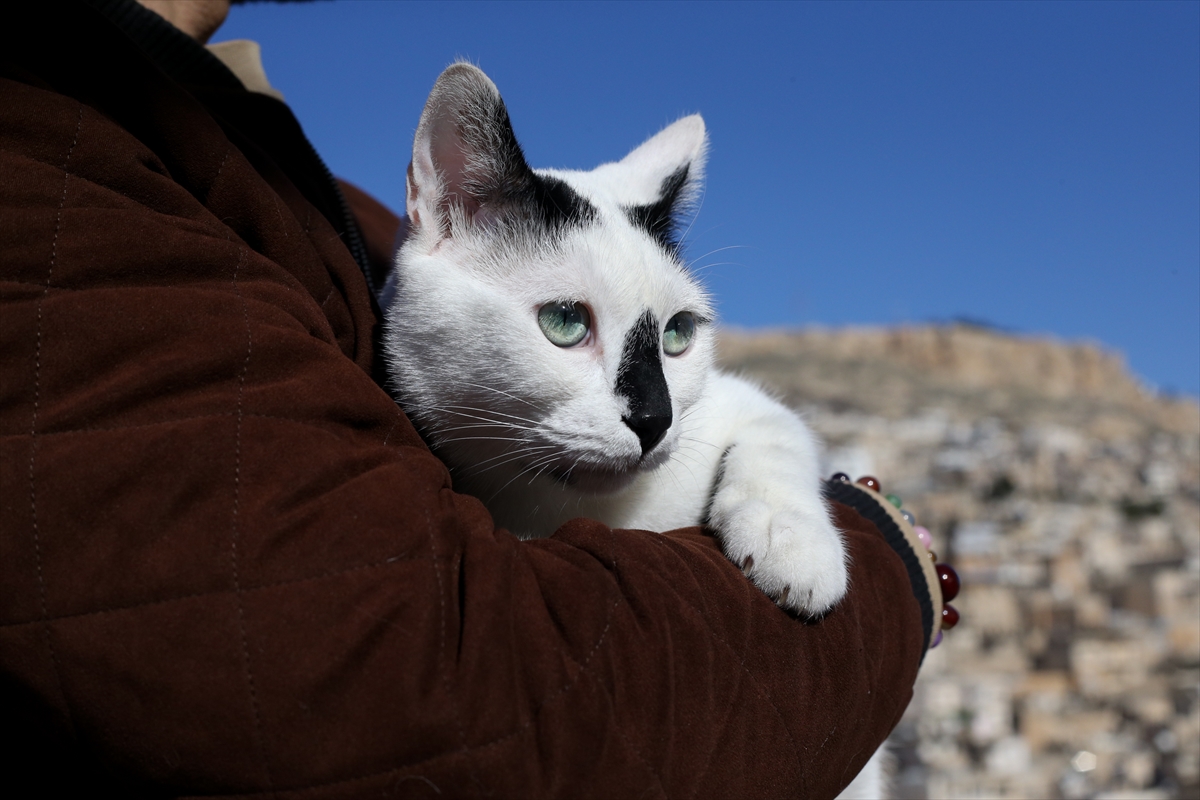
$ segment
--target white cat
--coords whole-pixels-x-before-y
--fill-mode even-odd
[[[700,186],[707,141],[704,123],[697,114],[675,122],[620,160],[589,171],[530,170],[516,141],[500,93],[484,73],[462,62],[447,69],[436,82],[417,129],[407,183],[408,233],[397,255],[394,281],[387,289],[386,351],[403,406],[453,472],[457,489],[482,498],[498,524],[524,536],[545,537],[574,516],[594,518],[616,527],[658,531],[705,523],[716,532],[728,557],[783,608],[806,615],[821,615],[841,599],[847,588],[846,551],[821,497],[817,440],[798,417],[752,385],[713,368],[713,311],[709,298],[680,258],[676,224]]]

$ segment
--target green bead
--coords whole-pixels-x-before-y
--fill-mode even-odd
[[[902,502],[901,498],[894,494],[887,494],[885,497],[890,503],[898,509],[902,507]]]

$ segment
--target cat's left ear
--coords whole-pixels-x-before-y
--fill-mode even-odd
[[[644,228],[672,250],[678,246],[675,236],[682,216],[690,209],[701,189],[708,142],[705,124],[701,116],[697,114],[685,117],[668,126],[635,149],[619,162],[600,167],[610,174],[620,202],[635,225]]]
[[[456,219],[471,224],[500,214],[517,200],[530,193],[534,177],[515,138],[506,108],[495,85],[478,67],[460,61],[446,69],[437,80],[424,108],[414,139],[412,160],[407,175],[407,212],[414,229],[421,230],[431,226],[445,235],[450,235]]]

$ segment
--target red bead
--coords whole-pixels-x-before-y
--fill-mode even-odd
[[[874,476],[863,476],[857,479],[856,483],[869,489],[879,492],[881,491],[881,484]]]
[[[935,570],[938,576],[944,602],[947,602],[955,598],[958,594],[961,586],[959,577],[953,567],[947,564],[940,563],[935,565]]]
[[[944,604],[942,614],[942,621],[941,626],[944,631],[952,628],[959,622],[960,616],[958,611],[951,605]]]

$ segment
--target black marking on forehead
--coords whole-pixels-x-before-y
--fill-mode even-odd
[[[627,333],[616,383],[616,393],[628,400],[629,412],[622,420],[637,436],[641,445],[643,456],[651,451],[662,439],[672,422],[671,400],[663,369],[660,351],[659,321],[648,309]]]
[[[549,230],[556,231],[568,226],[581,226],[596,219],[597,211],[590,201],[578,194],[570,185],[558,178],[538,175],[531,172],[531,183],[529,195],[526,199],[527,209],[531,216]]]
[[[687,181],[691,164],[686,164],[664,179],[660,188],[658,201],[644,205],[625,207],[625,212],[633,225],[643,229],[653,237],[670,253],[677,254],[680,249],[680,243],[677,238],[677,205]]]

